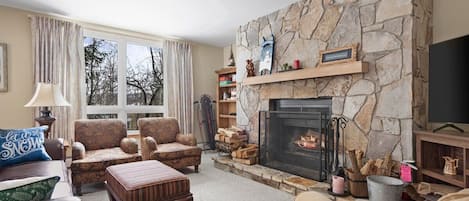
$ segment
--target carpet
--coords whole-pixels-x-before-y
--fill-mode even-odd
[[[202,162],[199,168],[200,172],[195,174],[191,168],[180,170],[190,178],[191,192],[193,193],[194,201],[292,201],[294,196],[284,192],[259,183],[246,178],[235,175],[215,168],[211,159],[211,158],[216,156],[216,153],[209,153],[205,152],[202,156]],[[84,201],[108,201],[107,193],[103,183],[84,185],[82,188],[83,196],[79,197]]]

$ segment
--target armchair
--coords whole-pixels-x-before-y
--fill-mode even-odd
[[[173,168],[178,169],[189,166],[194,166],[195,172],[198,172],[198,167],[201,162],[201,155],[202,149],[196,146],[197,144],[196,138],[191,134],[182,134],[179,132],[179,128],[177,120],[173,118],[161,118],[158,117],[154,118],[140,118],[138,121],[138,125],[141,137],[142,155],[143,160],[157,160]]]
[[[131,138],[127,138],[127,130],[125,124],[121,120],[103,119],[98,120],[79,120],[75,121],[75,141],[72,146],[72,162],[71,166],[72,176],[72,183],[77,194],[81,195],[81,185],[86,183],[103,182],[105,181],[105,169],[109,166],[131,162],[140,161],[141,157],[138,153],[138,145],[136,140]]]

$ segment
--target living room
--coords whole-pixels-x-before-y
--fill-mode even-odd
[[[297,200],[469,200],[469,142],[469,119],[465,113],[464,79],[469,28],[466,21],[469,2],[462,0],[280,0],[186,2],[182,1],[117,1],[0,1],[0,112],[0,200],[196,200],[200,201],[223,200]]]

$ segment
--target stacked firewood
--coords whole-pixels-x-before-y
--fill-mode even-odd
[[[371,175],[377,175],[398,177],[400,173],[392,170],[398,170],[400,163],[397,161],[395,161],[391,159],[391,155],[389,152],[388,155],[387,153],[383,159],[379,158],[375,160],[368,160],[365,165],[364,165],[360,168],[360,172],[361,174],[366,176]]]
[[[360,150],[351,150],[347,152],[352,166],[351,169],[346,169],[346,173],[349,180],[349,189],[350,193],[354,196],[361,197],[368,197],[368,192],[366,180],[366,177],[370,175],[374,175],[391,176],[396,177],[399,175],[392,170],[396,168],[398,169],[400,163],[391,159],[391,153],[386,154],[383,159],[379,158],[375,160],[368,160],[365,164],[363,160],[364,156],[364,152]]]
[[[238,128],[233,126],[234,127],[228,128],[219,128],[216,135],[215,136],[216,146],[217,150],[223,152],[232,154],[231,153],[231,152],[238,149],[246,144],[248,140],[248,136],[246,134],[244,130]]]
[[[256,164],[257,162],[258,150],[258,146],[255,144],[248,144],[244,146],[237,149],[238,150],[233,151],[231,155],[234,161],[244,164],[249,165]]]

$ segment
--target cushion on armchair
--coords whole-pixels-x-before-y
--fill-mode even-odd
[[[194,135],[192,134],[177,134],[176,139],[176,141],[182,144],[189,146],[195,146],[197,145],[197,141]]]
[[[115,148],[102,149],[96,150],[86,151],[86,155],[83,159],[77,160],[73,160],[71,166],[71,171],[96,171],[105,170],[106,167],[113,165],[131,162],[140,161],[142,157],[138,153],[132,154],[126,153],[119,147],[113,147]]]
[[[167,160],[180,159],[186,157],[196,156],[200,156],[202,151],[199,147],[193,146],[189,146],[179,143],[176,142],[174,143],[159,144],[157,150],[151,153],[151,159],[162,160]]]
[[[42,127],[38,127],[25,129],[10,129],[6,130],[0,129],[0,167],[4,167],[12,165],[29,161],[34,161],[51,160],[51,157],[47,153],[44,146],[44,132],[47,128],[47,125]]]

